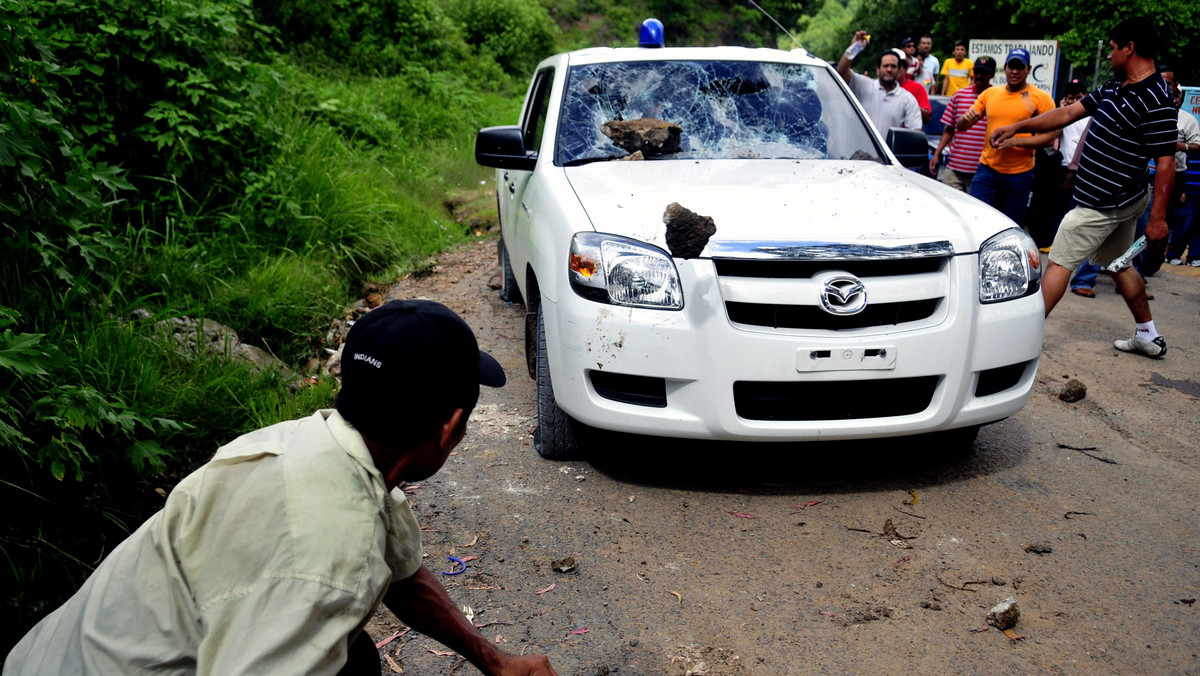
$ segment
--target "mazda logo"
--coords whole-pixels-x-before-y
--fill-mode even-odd
[[[843,273],[831,276],[824,279],[820,293],[821,306],[825,311],[835,315],[854,315],[865,309],[867,302],[866,290],[861,280],[852,275]]]

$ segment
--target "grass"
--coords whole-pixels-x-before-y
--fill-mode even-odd
[[[473,227],[458,224],[447,211],[447,195],[473,196],[490,173],[473,162],[474,136],[479,127],[516,122],[524,83],[473,83],[459,75],[432,73],[416,67],[389,79],[307,70],[284,63],[282,93],[264,126],[278,134],[272,153],[246,181],[242,195],[194,196],[173,185],[175,204],[124,211],[125,223],[107,225],[124,244],[115,274],[98,293],[83,297],[64,284],[53,307],[30,305],[18,330],[42,333],[63,352],[63,366],[47,377],[0,383],[6,401],[27,403],[29,415],[20,428],[37,441],[0,454],[0,485],[14,515],[0,534],[0,577],[10,593],[0,617],[4,626],[25,627],[65,598],[107,551],[162,504],[162,493],[236,435],[332,405],[336,389],[332,378],[301,386],[287,370],[259,370],[214,354],[182,355],[157,333],[154,323],[179,316],[214,319],[235,329],[243,340],[278,356],[292,371],[321,351],[329,324],[370,285],[389,282],[424,265],[431,255],[471,237]],[[72,467],[56,481],[38,459],[43,444],[53,454],[69,453],[84,467],[84,481],[75,481]],[[162,468],[146,472],[133,442],[151,442]],[[88,422],[84,427],[62,427],[67,414]],[[149,319],[133,319],[135,309],[147,311]],[[19,279],[5,281],[15,294]]]

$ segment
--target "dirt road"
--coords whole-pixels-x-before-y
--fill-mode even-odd
[[[1200,412],[1200,270],[1166,267],[1150,281],[1156,323],[1171,345],[1163,362],[1116,352],[1110,342],[1132,331],[1131,320],[1109,279],[1100,279],[1095,300],[1068,295],[1048,322],[1038,383],[1027,407],[1017,416],[983,429],[969,458],[954,462],[933,461],[919,439],[831,445],[740,445],[601,436],[586,461],[559,463],[542,460],[532,448],[534,387],[526,374],[522,344],[523,308],[501,303],[487,283],[497,281],[493,240],[445,254],[432,275],[401,282],[389,295],[438,299],[462,314],[509,373],[509,386],[484,393],[464,442],[435,479],[406,489],[425,532],[427,562],[484,633],[508,652],[545,652],[561,674],[675,674],[942,673],[1200,673]],[[412,674],[478,673],[431,639],[407,633],[383,645],[384,670]],[[1011,595],[1021,612],[1010,638],[984,620],[989,608]],[[382,610],[368,628],[378,642],[405,628]],[[1087,398],[1066,404],[1057,396],[1069,377],[1087,384]],[[450,577],[449,555],[469,561],[465,572]],[[553,570],[565,556],[575,559],[570,573]]]

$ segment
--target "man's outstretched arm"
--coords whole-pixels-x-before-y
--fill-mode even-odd
[[[999,147],[1007,140],[1017,133],[1039,133],[1056,131],[1088,115],[1086,108],[1079,101],[1068,106],[1057,108],[1031,118],[1009,125],[998,128],[993,132],[990,141],[994,147]]]
[[[385,594],[384,603],[397,617],[413,629],[434,639],[465,657],[483,673],[492,676],[558,676],[544,655],[517,656],[502,652],[486,640],[459,610],[440,582],[424,565],[411,577],[393,583]]]

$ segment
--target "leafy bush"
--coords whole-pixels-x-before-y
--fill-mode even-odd
[[[463,29],[467,42],[493,58],[506,72],[523,77],[528,76],[540,60],[553,54],[559,30],[544,7],[535,0],[458,0],[450,5],[452,13]]]
[[[398,73],[406,64],[417,63],[437,70],[457,68],[467,54],[457,27],[443,12],[439,3],[434,0],[255,0],[255,7],[262,20],[278,30],[284,44],[300,53],[321,61],[329,60],[349,67],[360,73],[387,75]]]

